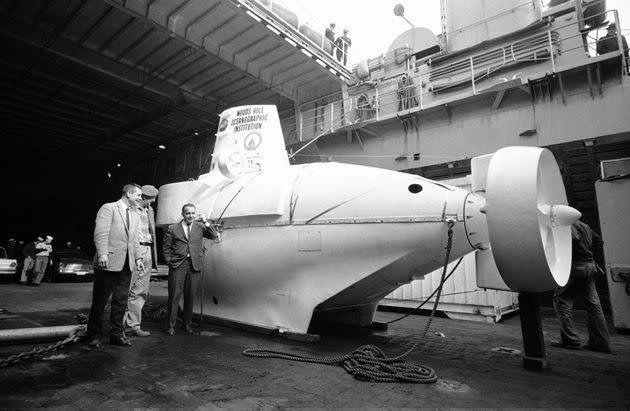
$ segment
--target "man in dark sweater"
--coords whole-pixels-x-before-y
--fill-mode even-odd
[[[609,335],[605,319],[595,285],[595,281],[598,270],[593,257],[593,246],[595,242],[601,243],[601,238],[586,224],[578,220],[571,226],[572,242],[572,266],[570,276],[566,285],[556,289],[553,298],[554,307],[561,327],[560,340],[551,344],[553,346],[572,349],[578,349],[582,348],[581,340],[575,329],[572,319],[573,304],[575,296],[580,292],[584,297],[587,314],[587,323],[589,338],[585,347],[592,350],[610,353]]]

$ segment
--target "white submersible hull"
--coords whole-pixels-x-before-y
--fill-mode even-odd
[[[181,206],[190,202],[222,228],[221,241],[206,240],[203,272],[196,282],[196,311],[215,317],[252,326],[306,333],[313,318],[358,325],[370,325],[379,300],[394,289],[442,266],[445,259],[448,223],[454,223],[450,259],[454,260],[472,251],[492,249],[502,278],[497,282],[516,291],[543,291],[567,282],[571,262],[569,226],[580,214],[568,206],[559,172],[550,152],[539,148],[512,147],[473,160],[473,178],[477,180],[478,193],[472,193],[414,175],[382,169],[337,163],[289,164],[275,106],[248,106],[228,109],[222,114],[210,173],[200,176],[199,180],[165,185],[160,188],[157,224],[164,225],[179,222]]]

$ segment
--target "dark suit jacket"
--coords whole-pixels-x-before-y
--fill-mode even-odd
[[[190,239],[186,238],[182,225],[182,221],[177,223],[170,225],[164,237],[163,246],[163,255],[166,262],[169,266],[174,269],[180,266],[188,254],[190,254],[193,271],[200,271],[203,263],[202,259],[203,255],[203,237],[214,239],[218,237],[216,232],[199,221],[193,221]]]

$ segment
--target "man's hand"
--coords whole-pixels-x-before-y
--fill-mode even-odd
[[[202,214],[204,213],[199,213],[198,216],[199,219],[205,224],[207,221],[204,215]]]
[[[98,257],[98,265],[100,268],[107,269],[108,267],[108,255],[103,255]]]
[[[143,259],[139,259],[135,261],[137,262],[136,263],[137,267],[140,272],[144,272],[145,271],[145,267],[143,261]]]

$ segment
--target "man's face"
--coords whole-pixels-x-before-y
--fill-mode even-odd
[[[139,203],[142,198],[142,193],[140,188],[135,187],[132,191],[128,191],[126,194],[129,201],[132,205],[137,206],[139,205]]]
[[[67,243],[66,241],[66,246],[67,248],[71,248],[72,247],[72,243],[68,241]]]
[[[185,207],[182,213],[184,220],[187,224],[191,224],[193,221],[195,217],[195,213],[196,211],[195,207],[187,206],[189,207]]]

